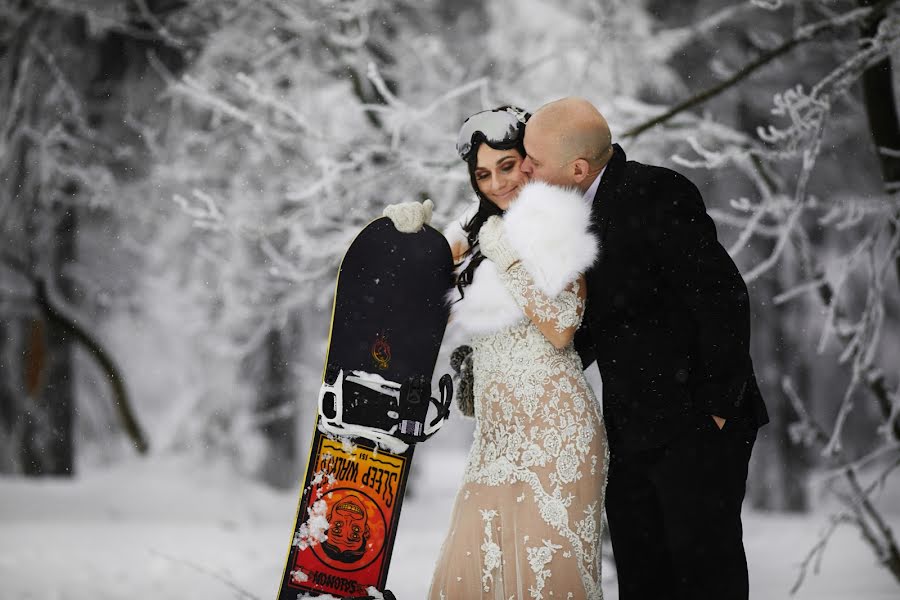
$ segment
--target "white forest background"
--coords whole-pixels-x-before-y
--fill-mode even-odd
[[[753,358],[773,422],[761,430],[753,456],[744,515],[752,598],[895,598],[900,587],[900,559],[894,531],[900,527],[899,289],[900,137],[895,96],[900,14],[895,1],[793,0],[613,0],[460,2],[361,0],[4,0],[0,10],[0,599],[274,598],[287,548],[314,415],[337,265],[352,236],[388,203],[429,198],[436,203],[435,225],[442,226],[471,199],[465,167],[454,155],[455,132],[467,114],[507,102],[531,109],[563,95],[586,96],[603,111],[630,158],[677,168],[700,186],[723,243],[743,271],[753,299]],[[424,598],[471,438],[472,422],[458,417],[418,451],[387,585],[403,600]],[[614,564],[606,562],[606,598],[616,598]],[[444,352],[435,373],[449,370]]]

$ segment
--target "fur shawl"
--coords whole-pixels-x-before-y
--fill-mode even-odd
[[[597,255],[597,240],[589,230],[591,209],[577,190],[566,189],[539,182],[531,182],[525,186],[502,218],[507,239],[540,290],[549,297],[556,297],[570,283],[591,266]],[[512,325],[523,318],[523,312],[506,288],[494,263],[485,259],[475,271],[471,285],[464,287],[464,296],[460,299],[459,289],[453,288],[448,294],[448,300],[451,304],[451,324],[470,336],[491,333]],[[469,207],[463,217],[449,226],[445,234],[451,242],[460,240],[461,224],[471,219],[474,207]]]

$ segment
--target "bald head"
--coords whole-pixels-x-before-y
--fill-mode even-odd
[[[563,160],[572,160],[576,158],[586,158],[593,168],[601,168],[600,161],[604,163],[611,148],[611,133],[606,120],[593,104],[582,98],[568,97],[546,104],[536,111],[529,122],[529,127],[536,123],[538,127],[550,127],[554,132]]]
[[[612,142],[610,129],[605,118],[590,102],[582,98],[568,97],[544,105],[535,112],[526,125],[525,146],[528,154],[534,162],[534,177],[553,183],[587,189],[612,156]]]

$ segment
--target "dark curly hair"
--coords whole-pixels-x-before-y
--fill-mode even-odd
[[[471,284],[475,270],[485,258],[477,247],[479,231],[489,217],[494,215],[501,216],[504,211],[491,201],[480,191],[475,175],[478,150],[483,143],[496,150],[515,149],[524,160],[526,154],[524,143],[525,122],[518,125],[518,136],[513,144],[495,144],[488,141],[483,135],[473,134],[472,146],[465,160],[467,165],[471,185],[479,201],[479,206],[476,213],[462,228],[467,237],[468,248],[462,256],[461,261],[471,255],[470,263],[457,275],[456,284],[461,296],[464,296],[463,288]],[[498,111],[508,109],[516,110],[523,114],[526,121],[531,115],[519,108],[508,105],[504,105],[492,110]]]

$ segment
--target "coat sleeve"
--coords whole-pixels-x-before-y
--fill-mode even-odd
[[[686,178],[672,171],[666,171],[674,178],[663,187],[658,200],[662,205],[650,226],[651,244],[655,249],[663,278],[692,314],[698,334],[695,359],[690,381],[697,408],[727,419],[739,414],[748,374],[750,326],[749,294],[745,283],[737,267],[722,245],[718,242],[714,223],[707,213],[699,190]]]
[[[594,348],[593,341],[587,319],[584,319],[576,333],[574,339],[574,346],[582,362],[582,369],[586,369],[596,361],[596,354]]]

